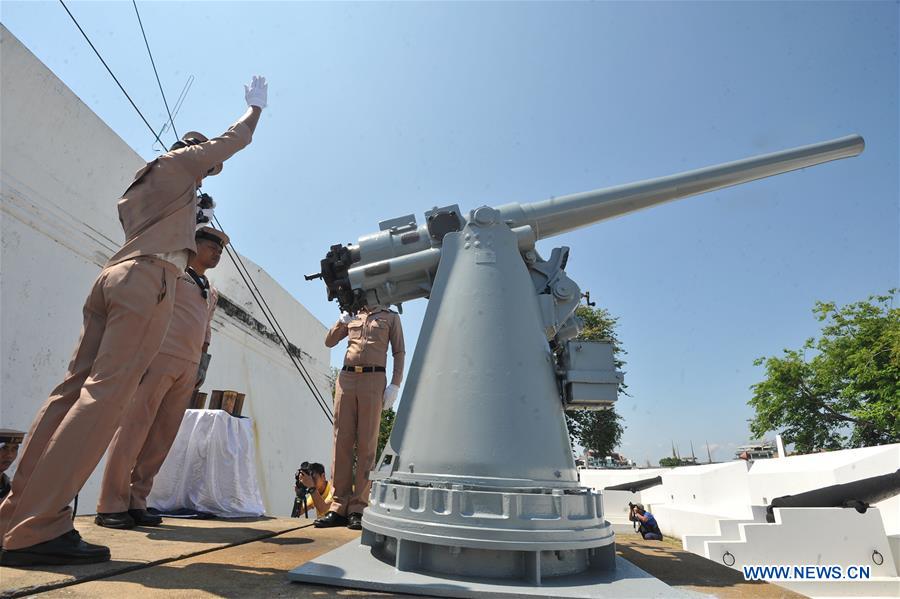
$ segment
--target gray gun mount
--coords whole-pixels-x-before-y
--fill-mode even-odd
[[[483,206],[465,213],[456,205],[436,207],[425,213],[425,224],[419,225],[413,214],[380,222],[378,232],[361,237],[356,244],[334,245],[321,262],[321,272],[305,277],[309,280],[321,277],[326,284],[329,301],[337,300],[342,311],[354,313],[368,305],[397,305],[402,313],[402,302],[431,296],[446,238],[461,235],[466,227],[481,229],[497,224],[508,227],[516,239],[517,248],[531,278],[538,303],[542,329],[554,354],[560,393],[569,409],[603,408],[613,401],[622,376],[614,370],[608,344],[583,342],[571,348],[567,342],[579,333],[583,323],[574,314],[582,296],[580,287],[565,272],[570,248],[555,248],[546,260],[535,250],[536,241],[659,204],[858,154],[865,148],[861,136],[850,136],[660,178],[526,204],[511,203],[495,208]],[[486,260],[493,252],[476,231],[469,231],[465,246]],[[585,367],[590,360],[598,366]]]
[[[429,210],[420,226],[412,215],[380,223],[380,231],[360,238],[356,244],[333,246],[313,278],[324,278],[330,299],[337,299],[343,311],[354,312],[366,306],[396,304],[426,296],[429,301],[390,438],[373,472],[370,503],[363,513],[362,545],[370,548],[367,559],[340,562],[346,578],[371,579],[370,565],[387,562],[393,566],[378,590],[404,589],[389,582],[407,571],[459,580],[491,578],[516,597],[523,587],[570,584],[566,580],[599,580],[615,563],[614,534],[604,515],[600,493],[580,486],[563,410],[572,407],[606,408],[614,402],[621,374],[615,371],[611,345],[575,340],[581,324],[574,314],[582,293],[565,272],[569,248],[555,248],[545,260],[535,249],[535,241],[669,201],[859,154],[865,146],[861,136],[848,137],[642,182],[531,203],[478,208],[464,213],[455,205]],[[299,569],[292,573],[292,579],[323,582]],[[572,591],[564,596],[594,596],[587,586],[584,595]],[[341,576],[334,573],[327,581],[340,585]]]

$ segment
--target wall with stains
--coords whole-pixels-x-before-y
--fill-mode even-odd
[[[6,29],[0,25],[0,193],[2,197],[0,228],[0,426],[27,430],[36,412],[63,375],[80,331],[84,299],[103,264],[123,240],[115,202],[144,161]],[[268,514],[289,515],[293,499],[293,474],[300,462],[307,459],[330,464],[331,428],[230,261],[224,255],[218,268],[210,272],[210,278],[220,291],[223,303],[213,320],[212,361],[204,389],[234,389],[247,394],[243,413],[253,419],[257,433],[259,482]],[[294,355],[303,361],[323,396],[331,403],[329,353],[322,343],[326,328],[262,269],[244,257],[246,265],[286,333]],[[79,513],[93,513],[103,461],[80,493]]]

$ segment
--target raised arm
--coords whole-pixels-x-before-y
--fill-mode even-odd
[[[250,143],[258,123],[262,110],[267,105],[267,84],[264,77],[254,76],[249,86],[245,86],[245,97],[248,107],[245,113],[226,132],[219,136],[200,143],[195,143],[171,152],[172,156],[177,158],[180,165],[198,179],[208,175],[217,173],[221,164]]]
[[[238,122],[246,124],[250,128],[251,134],[254,133],[260,116],[262,111],[267,105],[267,83],[265,77],[259,76],[253,76],[250,85],[245,87],[245,98],[248,105],[248,109]]]
[[[326,334],[325,343],[326,347],[331,348],[338,344],[343,339],[348,335],[348,329],[347,324],[350,322],[351,318],[349,314],[345,312]]]

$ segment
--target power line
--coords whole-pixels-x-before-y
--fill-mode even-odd
[[[175,119],[173,118],[178,115],[183,102],[195,78],[193,74],[191,74],[186,81],[172,109],[171,119]],[[170,126],[168,122],[164,122],[158,134],[162,135]],[[162,147],[158,150],[155,143],[152,150],[159,151],[166,152],[166,148]]]
[[[135,0],[132,0],[134,8],[150,59],[151,63],[158,85],[173,131],[176,137],[176,142],[179,138],[174,123],[172,114],[169,108],[152,54],[149,44]]]
[[[145,124],[160,144],[164,147],[166,147],[130,96],[119,81],[82,28],[63,0],[59,0],[60,3],[106,69],[115,82],[134,108]]]
[[[333,413],[325,400],[314,383],[311,376],[301,361],[294,356],[286,340],[286,334],[278,322],[261,292],[254,282],[248,270],[237,252],[232,252],[226,245],[225,250],[230,259],[250,292],[253,298],[288,355],[289,359],[300,374],[301,378],[313,394],[313,398],[325,414],[330,423],[333,424]],[[221,231],[225,232],[217,217],[213,216],[216,224]]]
[[[333,424],[333,414],[319,391],[305,367],[290,351],[289,347],[285,340],[284,332],[274,315],[266,312],[268,305],[255,283],[251,287],[252,278],[238,255],[236,260],[227,246],[226,251],[234,264],[245,284],[284,347],[291,361],[300,374],[301,378],[310,390],[314,398],[328,420]],[[58,0],[115,82],[129,101],[144,123],[164,149],[165,145],[126,91],[66,5],[63,0]],[[175,133],[175,126],[157,73],[156,78]],[[145,42],[155,74],[157,69],[145,34],[144,37]],[[140,24],[140,15],[133,0],[136,13]],[[246,276],[240,269],[238,262],[245,268]],[[216,223],[222,231],[221,225],[216,217]],[[141,22],[142,34],[144,30]]]
[[[283,328],[278,321],[260,289],[259,289],[242,260],[238,252],[234,252],[250,283],[248,289],[252,284],[251,295],[254,289],[260,298],[262,306],[258,300],[257,303],[277,335],[284,345],[287,336]],[[312,376],[301,361],[297,357],[295,365],[301,373],[301,377],[305,374],[305,380],[308,379],[312,390],[318,401],[323,406],[328,413],[333,414],[330,408],[324,398],[312,382]],[[223,230],[221,225],[217,217],[213,215],[216,224],[220,230]],[[286,344],[285,348],[292,361],[294,357]]]

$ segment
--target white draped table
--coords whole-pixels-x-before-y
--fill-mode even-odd
[[[222,410],[198,410],[188,409],[185,414],[175,441],[155,480],[148,501],[148,506],[164,512],[185,509],[211,513],[221,517],[261,516],[265,511],[258,483],[256,469],[256,447],[252,420],[248,418],[236,418]]]

